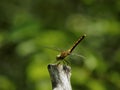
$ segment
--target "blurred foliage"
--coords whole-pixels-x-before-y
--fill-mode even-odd
[[[17,0],[0,0],[0,90],[51,90],[51,84],[49,74],[47,70],[47,64],[55,62],[55,58],[58,53],[56,51],[48,49],[47,47],[59,48],[63,50],[68,49],[79,37],[85,33],[88,34],[84,41],[81,42],[76,48],[74,52],[84,56],[86,58],[82,58],[77,56],[71,56],[65,59],[70,61],[72,69],[72,75],[71,79],[73,90],[120,90],[120,29],[120,0],[23,0],[25,1]]]

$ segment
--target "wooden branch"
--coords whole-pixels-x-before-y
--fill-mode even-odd
[[[58,64],[60,65],[53,64],[49,64],[51,65],[48,65],[48,69],[50,76],[52,84],[52,90],[72,90],[70,81],[71,73],[71,68],[69,66],[63,65]]]

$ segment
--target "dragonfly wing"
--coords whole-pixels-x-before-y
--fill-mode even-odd
[[[80,57],[84,59],[87,57],[84,56],[76,53],[72,53],[69,55],[72,55]]]
[[[61,49],[54,47],[44,46],[42,47],[46,48],[57,51],[61,52],[62,50]]]

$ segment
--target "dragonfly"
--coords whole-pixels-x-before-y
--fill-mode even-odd
[[[73,51],[76,47],[86,36],[86,34],[82,35],[72,46],[72,47],[67,50],[62,50],[58,48],[54,47],[42,46],[45,48],[46,48],[58,51],[61,53],[56,56],[56,61],[54,62],[58,64],[57,65],[61,63],[63,60],[63,63],[67,63],[68,64],[69,63],[65,58],[70,55],[73,55],[81,57],[84,59],[85,59],[85,57],[79,54],[73,53],[72,54]]]
[[[59,52],[61,53],[56,56],[56,60],[58,63],[59,65],[60,61],[64,61],[68,62],[64,59],[71,54],[76,47],[86,36],[86,34],[82,35],[72,46],[72,47],[67,50]]]

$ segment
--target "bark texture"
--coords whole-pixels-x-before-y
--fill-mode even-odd
[[[48,67],[48,69],[50,76],[52,84],[52,90],[72,90],[70,80],[71,74],[71,70],[70,66],[63,65],[59,64],[60,65],[53,64],[49,64]]]

